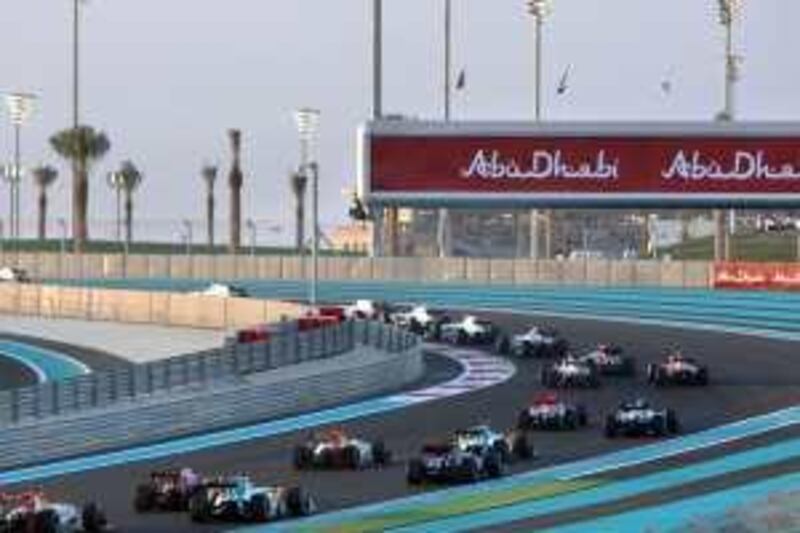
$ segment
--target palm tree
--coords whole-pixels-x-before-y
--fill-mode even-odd
[[[295,246],[298,253],[302,253],[305,236],[304,226],[305,222],[305,196],[307,184],[307,178],[303,170],[290,173],[290,182],[295,201]]]
[[[125,243],[129,248],[132,241],[133,207],[133,194],[142,182],[143,176],[134,164],[129,159],[122,163],[119,173],[121,180],[121,185],[124,195],[125,227]]]
[[[238,253],[241,243],[241,192],[243,181],[243,177],[240,165],[241,141],[241,131],[236,129],[232,129],[228,132],[230,140],[233,158],[232,167],[229,176],[230,200],[230,208],[229,212],[230,224],[230,236],[229,249],[230,253],[234,254]]]
[[[90,126],[78,126],[80,127],[62,130],[51,136],[50,141],[51,146],[58,155],[72,163],[73,170],[72,199],[73,218],[72,225],[75,252],[82,252],[88,239],[87,213],[89,198],[89,190],[88,175],[91,164],[100,159],[109,151],[111,146],[108,137],[101,131],[96,130]]]
[[[45,165],[36,167],[32,170],[32,174],[35,184],[39,190],[38,197],[38,238],[42,241],[46,239],[46,225],[48,200],[47,195],[47,189],[54,183],[57,178],[58,174],[57,170],[51,166]]]
[[[209,248],[213,253],[214,241],[215,201],[214,192],[214,187],[218,170],[216,166],[206,165],[202,169],[201,174],[206,186],[206,206],[207,228],[207,236]]]

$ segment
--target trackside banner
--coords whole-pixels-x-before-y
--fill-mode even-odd
[[[713,286],[720,289],[800,291],[800,263],[756,263],[734,262],[722,262],[714,264],[713,275]]]
[[[377,135],[370,139],[369,158],[369,184],[371,192],[450,193],[588,193],[662,195],[800,195],[800,137],[672,137],[614,136],[592,137],[412,136]]]

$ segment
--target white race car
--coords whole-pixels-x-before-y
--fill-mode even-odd
[[[497,351],[502,354],[508,354],[519,357],[564,357],[568,349],[568,343],[554,328],[534,326],[524,333],[511,336],[502,336],[497,343]]]
[[[409,306],[390,315],[390,321],[399,327],[407,328],[414,333],[427,336],[433,338],[438,338],[442,325],[450,320],[442,311],[434,311],[423,305],[417,305],[415,306]]]
[[[605,433],[608,438],[612,438],[618,435],[633,436],[651,435],[660,436],[677,433],[679,429],[677,417],[672,409],[664,408],[660,409],[652,407],[647,400],[641,398],[628,402],[622,402],[615,411],[607,416],[606,420]]]
[[[372,300],[361,299],[343,307],[343,311],[345,319],[352,319],[373,320],[380,319],[383,313],[383,306],[380,304]]]
[[[600,385],[599,376],[599,372],[594,365],[579,360],[571,356],[566,357],[550,365],[545,366],[541,371],[541,383],[546,387],[554,388],[583,387],[597,387]]]
[[[17,532],[24,533],[31,531],[35,533],[44,532],[62,532],[66,533],[79,532],[95,533],[108,530],[107,518],[97,505],[90,503],[81,508],[69,503],[58,503],[50,501],[40,490],[20,493],[0,493],[0,531]]]
[[[200,291],[193,292],[192,294],[202,296],[208,296],[226,298],[235,297],[244,298],[250,296],[245,289],[237,286],[220,283],[212,283],[207,287]]]
[[[369,442],[363,439],[351,437],[339,430],[332,430],[321,434],[313,434],[304,442],[295,447],[294,454],[294,464],[297,469],[320,468],[324,469],[343,468],[357,470],[370,467],[383,466],[391,462],[391,454],[386,448],[382,441]]]
[[[463,345],[468,344],[487,344],[495,342],[498,335],[498,328],[491,322],[486,320],[482,320],[472,315],[467,315],[461,321],[448,323],[443,324],[440,329],[440,336],[442,341]]]
[[[16,267],[4,266],[0,268],[0,282],[31,283],[31,278],[28,273],[24,269]]]
[[[249,521],[254,522],[263,522],[292,517],[305,516],[315,512],[316,506],[311,496],[299,487],[257,487],[245,474],[227,477],[204,483],[192,496],[189,501],[189,513],[192,520],[196,522],[222,521],[233,522]]]
[[[594,365],[602,375],[629,376],[633,376],[636,372],[636,362],[633,357],[625,355],[621,347],[610,344],[600,344],[595,349],[579,358],[580,361]]]

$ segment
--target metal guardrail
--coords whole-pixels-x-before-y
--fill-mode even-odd
[[[294,331],[291,327],[280,328],[265,342],[242,344],[230,343],[224,347],[123,368],[91,373],[74,378],[0,392],[0,426],[10,426],[117,405],[202,390],[206,391],[238,384],[244,384],[244,378],[253,374],[309,361],[328,358],[355,350],[358,344],[370,346],[389,353],[405,352],[418,342],[413,335],[386,325],[362,322],[348,321],[337,325],[303,332]]]

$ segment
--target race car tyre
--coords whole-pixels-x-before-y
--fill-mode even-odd
[[[373,459],[376,465],[384,466],[391,463],[391,452],[386,449],[384,442],[379,440],[374,443],[372,449]]]
[[[456,344],[459,345],[464,345],[468,344],[468,335],[463,331],[458,331],[456,337]]]
[[[60,519],[56,511],[52,509],[46,509],[37,512],[34,516],[33,525],[33,531],[36,533],[58,533],[60,529]]]
[[[552,350],[551,350],[555,357],[562,358],[566,357],[569,348],[569,344],[564,340],[562,339],[557,341],[553,346],[552,344]]]
[[[424,470],[424,466],[421,460],[417,459],[412,459],[409,463],[407,473],[407,482],[412,485],[419,485],[423,482],[425,477]]]
[[[493,451],[498,455],[500,460],[504,463],[509,463],[511,459],[511,451],[506,441],[496,441],[493,446]]]
[[[252,519],[257,522],[267,522],[270,518],[271,511],[269,499],[266,494],[254,494],[251,499],[249,506]]]
[[[480,478],[480,470],[476,459],[472,457],[467,457],[464,461],[461,466],[462,473],[462,477],[464,481],[471,483],[477,482]]]
[[[362,464],[361,457],[361,453],[358,447],[352,446],[347,446],[343,451],[344,461],[345,465],[353,470],[357,470],[361,468]]]
[[[517,425],[518,429],[530,429],[533,424],[532,418],[527,410],[524,410],[519,413]]]
[[[335,466],[335,458],[333,453],[328,449],[323,449],[320,453],[319,457],[319,461],[320,465],[324,468],[331,468]]]
[[[657,375],[657,366],[651,363],[647,365],[647,382],[653,384],[655,384],[656,379]]]
[[[425,329],[416,318],[412,318],[409,324],[409,328],[410,332],[418,335],[422,335],[425,333]]]
[[[572,430],[576,429],[578,424],[577,417],[575,413],[571,411],[567,411],[562,419],[562,423],[564,428]]]
[[[292,487],[287,494],[287,507],[290,514],[294,516],[307,516],[311,514],[315,511],[315,504],[313,499],[310,494],[300,487]]]
[[[577,407],[577,417],[579,426],[584,427],[588,425],[588,415],[586,409],[582,404]]]
[[[495,348],[496,353],[503,355],[508,355],[510,351],[511,345],[510,340],[508,336],[504,335],[497,341]]]
[[[612,438],[616,437],[617,433],[617,426],[616,421],[613,415],[609,415],[606,420],[605,429],[605,436],[608,438]]]
[[[676,414],[671,408],[667,410],[666,420],[667,430],[670,434],[674,434],[678,433],[680,429],[678,420]]]
[[[704,386],[708,385],[709,381],[709,374],[707,368],[700,368],[697,375],[696,380],[698,384]]]
[[[145,512],[150,511],[155,507],[156,496],[154,488],[148,484],[141,484],[136,487],[136,494],[134,500],[134,507],[137,512]]]
[[[533,445],[528,438],[527,434],[524,432],[520,432],[514,436],[512,451],[517,458],[523,460],[533,459],[535,452]]]
[[[505,473],[505,463],[501,455],[495,451],[492,451],[486,456],[485,465],[486,472],[489,478],[501,478]]]
[[[97,504],[93,502],[89,502],[83,506],[81,513],[82,530],[87,533],[98,533],[104,530],[108,524],[107,519],[104,513]]]
[[[636,376],[636,360],[630,357],[628,357],[623,359],[621,371],[621,375],[628,376]]]
[[[190,517],[192,521],[200,523],[207,522],[211,517],[210,503],[205,492],[198,492],[192,496],[189,500],[188,508]]]
[[[300,445],[295,447],[293,455],[293,462],[296,469],[301,470],[312,466],[313,460],[313,450],[308,447],[309,446]]]

